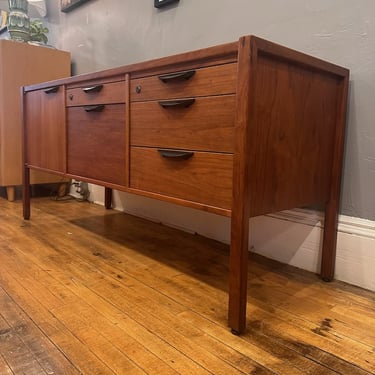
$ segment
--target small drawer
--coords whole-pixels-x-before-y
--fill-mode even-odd
[[[125,108],[125,104],[113,104],[111,105],[100,105],[97,111],[94,106],[90,106],[89,109],[95,109],[87,112],[84,107],[70,107],[67,111],[67,170],[68,174],[100,181],[103,181],[119,185],[125,185],[126,181],[125,150],[126,146],[125,141],[126,125],[124,120]]]
[[[235,99],[234,95],[223,96],[181,99],[170,101],[159,101],[137,102],[131,103],[131,145],[142,146],[189,149],[206,151],[233,152],[234,148],[234,125]]]
[[[232,193],[232,183],[233,155],[229,154],[212,153],[204,152],[189,152],[177,150],[135,147],[131,147],[130,162],[130,187],[136,189],[155,193],[225,209],[231,209]]]
[[[234,94],[236,91],[236,83],[237,63],[232,63],[205,68],[195,69],[184,71],[173,72],[141,78],[131,80],[130,85],[130,95],[131,101],[155,100],[173,98],[191,97],[215,95],[228,94]]]
[[[91,83],[86,86],[79,87],[73,88],[68,88],[66,91],[66,106],[75,106],[97,104],[109,104],[124,103],[125,101],[126,88],[125,81],[118,81],[120,82],[102,83]]]

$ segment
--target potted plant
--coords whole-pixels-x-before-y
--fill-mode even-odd
[[[46,44],[48,42],[48,38],[45,34],[49,32],[49,29],[43,25],[43,23],[39,20],[32,20],[30,24],[30,41],[32,41]]]

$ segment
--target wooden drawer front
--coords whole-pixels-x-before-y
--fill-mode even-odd
[[[231,209],[232,191],[232,182],[233,156],[230,154],[225,154],[201,152],[194,152],[192,156],[188,159],[163,157],[156,148],[152,148],[132,147],[130,158],[130,187],[136,189],[151,192],[226,209]]]
[[[192,104],[187,107],[182,106],[162,107],[163,103],[171,103],[171,101],[165,102],[160,101],[138,102],[131,104],[131,144],[138,146],[152,146],[157,147],[189,149],[207,151],[233,152],[234,148],[234,124],[235,98],[233,94],[226,96],[222,96],[202,98],[197,98]]]
[[[99,84],[90,83],[86,86],[84,86],[77,88],[73,88],[67,89],[66,95],[66,100],[67,106],[74,106],[85,105],[100,104],[123,103],[125,102],[125,98],[126,88],[125,81],[116,82]]]
[[[234,94],[236,90],[236,79],[237,63],[232,63],[207,68],[195,69],[195,73],[188,79],[182,78],[174,78],[164,82],[158,77],[166,75],[158,75],[131,80],[130,85],[131,89],[130,97],[132,101],[154,100],[172,98],[204,96],[226,94]]]
[[[68,143],[67,156],[68,162],[67,169],[69,174],[103,181],[120,185],[125,185],[125,124],[124,120],[125,104],[118,104],[116,105],[106,105],[101,112],[86,112],[83,107],[70,107],[67,112],[68,133],[67,135]]]

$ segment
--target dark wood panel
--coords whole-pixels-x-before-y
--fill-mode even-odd
[[[257,76],[254,86],[256,100],[251,105],[253,119],[249,137],[251,143],[249,159],[254,161],[253,166],[249,173],[251,208],[252,216],[310,204],[322,204],[327,200],[330,185],[332,158],[337,112],[337,103],[339,92],[339,78],[334,75],[319,72],[291,62],[260,54],[257,60]]]
[[[236,63],[232,63],[205,68],[195,69],[195,73],[190,79],[178,79],[165,83],[156,75],[148,77],[131,80],[130,89],[130,97],[131,101],[153,100],[200,96],[231,94],[235,93],[237,65]],[[174,71],[169,72],[173,73]]]
[[[68,125],[67,134],[68,143],[67,154],[67,170],[70,175],[82,176],[110,183],[121,185],[126,185],[125,160],[125,105],[121,104],[114,104],[112,105],[106,105],[101,112],[86,112],[83,107],[69,107],[67,110],[67,121]]]
[[[232,172],[233,156],[229,154],[195,152],[193,156],[187,160],[177,160],[162,157],[155,148],[149,148],[131,147],[130,160],[130,187],[136,189],[143,190],[210,205],[223,208],[230,208],[232,195]]]
[[[234,127],[235,99],[234,95],[224,96],[198,98],[188,107],[164,108],[157,102],[136,102],[131,104],[131,144],[139,146],[148,146],[178,148],[183,148],[196,150],[230,152],[234,152]]]
[[[25,142],[26,150],[26,163],[32,166],[36,166],[44,169],[58,172],[65,173],[66,169],[66,151],[65,122],[64,87],[60,86],[58,92],[46,94],[43,90],[31,92],[24,98],[25,106],[25,130],[26,138]]]

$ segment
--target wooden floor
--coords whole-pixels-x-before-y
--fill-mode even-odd
[[[154,374],[158,375],[173,374],[320,374],[375,374],[375,294],[337,282],[326,284],[311,274],[253,256],[250,263],[249,282],[248,330],[242,337],[231,335],[226,322],[227,304],[228,249],[225,245],[97,206],[93,204],[73,201],[54,201],[48,198],[32,199],[31,221],[22,221],[20,201],[12,203],[0,198],[0,374]]]

